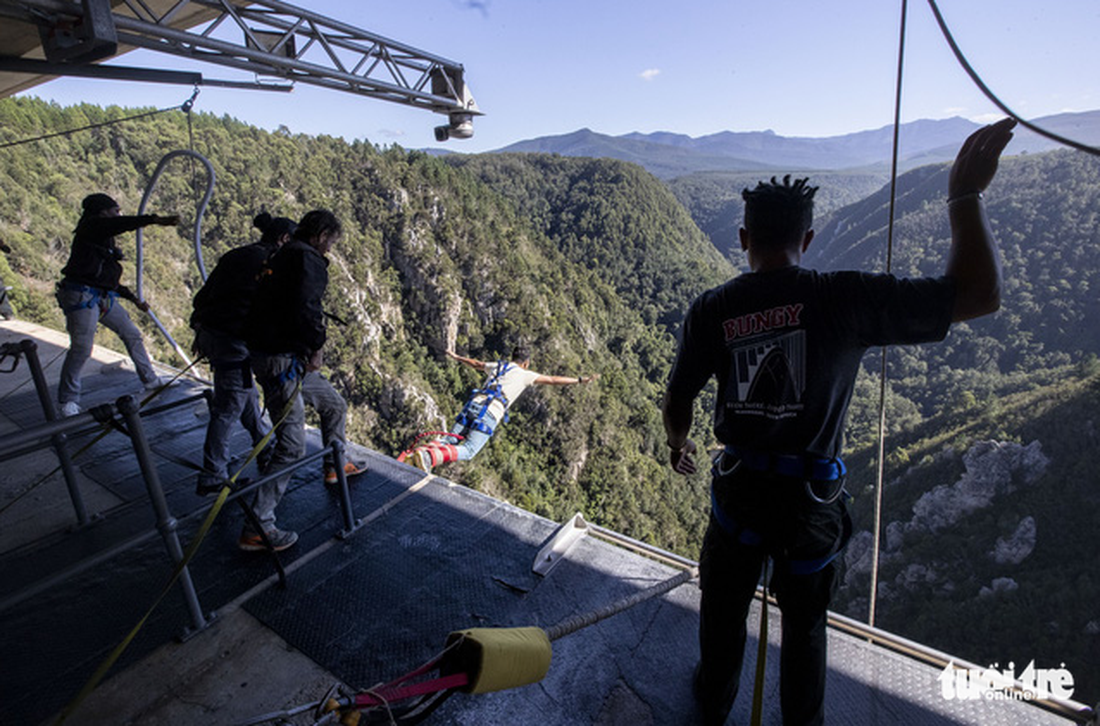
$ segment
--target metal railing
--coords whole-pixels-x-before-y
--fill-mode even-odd
[[[20,356],[27,361],[46,419],[43,424],[6,435],[0,445],[0,463],[50,447],[56,452],[64,473],[79,527],[91,521],[84,504],[79,482],[66,444],[70,438],[105,431],[113,422],[130,440],[156,519],[155,526],[72,563],[9,594],[0,599],[0,613],[101,565],[124,553],[141,546],[159,535],[163,540],[173,569],[180,568],[179,580],[189,620],[181,637],[186,638],[208,627],[213,615],[203,613],[179,537],[180,525],[206,518],[217,502],[207,503],[177,518],[171,510],[155,462],[158,455],[148,439],[141,419],[165,413],[208,397],[204,392],[154,407],[141,408],[133,395],[122,396],[113,404],[103,404],[71,417],[58,418],[38,357],[34,341],[24,340],[17,344],[3,344],[2,356]],[[282,469],[256,479],[230,493],[224,502],[238,501],[244,506],[247,496],[263,485],[331,454],[336,467],[342,528],[335,535],[343,539],[363,525],[355,517],[344,467],[344,444],[337,440],[328,447],[302,457]],[[281,565],[275,557],[275,564],[285,582]]]

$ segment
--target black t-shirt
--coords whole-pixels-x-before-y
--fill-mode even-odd
[[[863,353],[870,346],[938,341],[944,338],[951,322],[955,285],[949,278],[898,278],[891,275],[850,272],[821,273],[794,266],[772,271],[743,274],[701,295],[693,303],[685,319],[679,352],[670,378],[669,391],[672,396],[693,399],[713,374],[719,387],[714,429],[719,442],[759,452],[797,454],[808,453],[831,458],[839,453],[846,413]]]

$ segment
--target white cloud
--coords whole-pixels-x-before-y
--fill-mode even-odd
[[[379,134],[386,138],[403,138],[407,133],[403,130],[398,130],[383,128],[385,129],[379,129]]]
[[[995,113],[989,113],[976,115],[969,118],[969,120],[979,124],[987,124],[994,123],[1005,117],[1005,114],[999,112]]]
[[[639,75],[640,78],[646,81],[652,81],[655,77],[661,73],[660,69],[652,68],[642,71]]]

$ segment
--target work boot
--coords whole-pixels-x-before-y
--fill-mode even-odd
[[[264,532],[274,552],[282,551],[294,545],[298,539],[297,532],[280,530],[274,527]],[[247,528],[242,531],[238,543],[239,548],[244,551],[266,551],[267,547],[262,536]]]
[[[337,470],[334,464],[326,463],[324,467],[324,481],[326,485],[336,485],[338,482]],[[351,477],[366,472],[365,464],[357,464],[349,460],[344,464],[344,472],[346,477]]]

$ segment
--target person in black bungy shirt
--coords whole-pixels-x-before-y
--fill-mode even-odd
[[[116,298],[121,297],[134,303],[144,312],[149,306],[140,300],[125,286],[120,284],[123,255],[116,242],[117,235],[151,225],[175,226],[180,223],[178,215],[161,216],[157,215],[121,216],[119,206],[109,195],[94,192],[82,201],[82,215],[74,231],[74,239],[69,260],[62,270],[63,278],[57,285],[57,299],[65,315],[70,344],[60,375],[58,398],[64,416],[74,415],[80,412],[81,372],[92,351],[97,324],[101,323],[119,336],[127,350],[146,389],[156,388],[161,383],[146,353],[140,332],[124,309],[116,303]]]
[[[322,303],[328,281],[328,253],[342,235],[342,225],[329,210],[312,210],[301,219],[291,241],[286,244],[271,258],[262,275],[247,319],[245,334],[252,360],[252,369],[264,392],[266,405],[274,422],[286,411],[286,417],[275,431],[275,446],[266,471],[278,471],[304,455],[305,448],[304,425],[304,404],[299,381],[309,371],[317,371],[322,365],[321,351],[327,335]],[[297,532],[277,529],[275,511],[292,475],[288,473],[259,487],[253,499],[252,507],[273,549],[282,551],[297,542]],[[265,550],[262,536],[246,523],[239,540],[239,548],[248,551]]]
[[[738,690],[746,636],[746,618],[767,557],[775,564],[770,584],[782,613],[780,700],[785,725],[823,724],[826,663],[826,613],[836,582],[835,560],[852,532],[843,496],[844,466],[840,454],[846,412],[863,353],[869,347],[943,340],[951,324],[995,312],[1000,306],[1001,270],[998,248],[985,213],[981,194],[992,180],[1015,122],[1009,118],[975,132],[964,143],[949,174],[947,206],[952,241],[942,278],[907,278],[853,271],[819,273],[799,266],[811,240],[814,187],[788,177],[744,191],[745,209],[740,238],[751,270],[696,298],[685,317],[678,354],[667,386],[663,414],[672,467],[679,473],[694,473],[696,445],[689,437],[694,399],[713,375],[719,384],[713,431],[724,448],[713,460],[711,514],[700,557],[700,660],[694,675],[694,690],[704,724],[724,724]]]
[[[238,418],[256,446],[266,433],[251,370],[249,351],[244,339],[244,329],[261,274],[267,261],[289,240],[298,225],[286,217],[273,217],[265,211],[254,218],[253,225],[263,233],[257,242],[230,250],[222,256],[194,298],[190,323],[196,334],[194,349],[206,357],[213,371],[213,395],[209,405],[210,415],[203,451],[203,471],[198,476],[197,493],[201,495],[218,492],[228,477],[230,429]],[[260,457],[260,469],[264,469],[271,448],[266,448]]]

